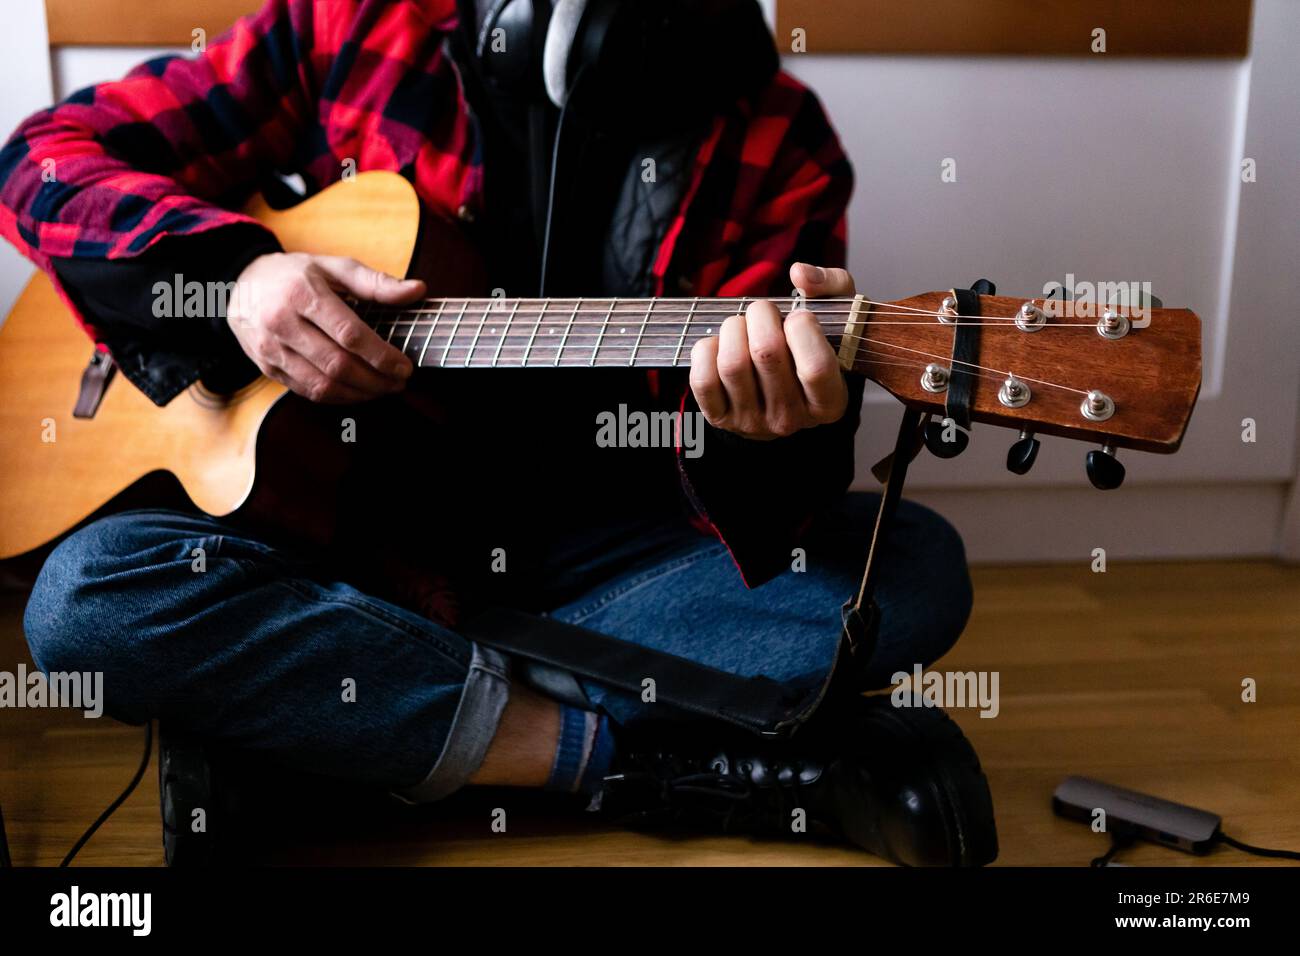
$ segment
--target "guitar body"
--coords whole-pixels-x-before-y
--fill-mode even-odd
[[[0,478],[5,514],[0,526],[0,559],[26,552],[62,534],[147,475],[160,471],[173,473],[196,506],[218,517],[240,510],[256,523],[272,523],[328,536],[334,504],[334,484],[346,468],[337,409],[314,406],[263,377],[233,395],[217,396],[196,383],[161,409],[117,373],[92,419],[72,417],[81,376],[93,349],[45,275],[34,276],[0,330]],[[466,285],[468,249],[428,222],[422,233],[419,201],[408,182],[395,173],[370,172],[326,190],[288,210],[274,211],[258,198],[246,211],[273,230],[287,250],[354,257],[379,270],[404,276],[414,259],[422,262],[432,283]]]

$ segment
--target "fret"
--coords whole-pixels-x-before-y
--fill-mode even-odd
[[[673,367],[678,366],[688,329],[690,328],[692,318],[699,303],[699,298],[695,297],[692,302],[689,309],[686,320],[683,325],[681,335],[679,339],[673,361]]]
[[[731,314],[735,314],[744,315],[746,311],[746,304],[748,300],[748,297],[741,297],[739,307],[736,313],[728,313]],[[705,337],[710,336],[714,334],[715,326],[708,326],[705,330]],[[720,330],[721,322],[720,322],[717,328]]]
[[[515,300],[510,314],[507,318],[504,326],[502,334],[499,338],[497,348],[492,360],[492,367],[497,367],[500,355],[503,347],[509,334],[510,327],[519,307],[519,300]]]
[[[440,300],[437,312],[431,324],[418,360],[415,367],[422,367],[424,363],[424,359],[430,342],[445,305],[445,300]]]
[[[374,307],[374,302],[367,299],[364,319],[368,322]],[[386,339],[391,345],[393,335],[396,329],[396,320],[391,320]]]
[[[611,303],[598,333],[596,341],[589,364],[590,366],[595,367],[596,363],[601,341],[608,326],[608,323],[614,312],[618,299],[611,299]]]
[[[637,353],[644,335],[647,324],[654,308],[654,302],[652,299],[641,324],[641,328],[633,345],[631,355],[629,359],[629,366],[634,366]]]
[[[484,310],[474,337],[469,347],[465,362],[465,368],[470,366],[473,353],[476,348],[484,326],[485,325],[488,312],[491,306],[490,303],[485,303]]]
[[[559,366],[561,361],[561,357],[575,320],[578,314],[578,306],[576,303],[574,309],[570,317],[560,344],[555,360],[555,366]],[[577,300],[580,304],[581,299]]]
[[[455,340],[455,338],[470,301],[466,299],[459,314],[458,315],[445,347],[440,366],[446,367],[450,351]]]
[[[409,319],[410,325],[406,334],[401,350],[405,355],[417,323],[417,319],[413,316]],[[396,313],[399,315],[404,314],[401,312]]]
[[[527,343],[520,364],[521,368],[527,366],[529,356],[536,336],[542,322],[544,321],[549,303],[548,299],[539,312],[537,320],[534,326]],[[581,298],[579,298],[575,307],[575,314],[581,302]]]

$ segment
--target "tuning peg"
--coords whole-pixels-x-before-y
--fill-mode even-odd
[[[1086,457],[1086,470],[1090,481],[1097,489],[1110,490],[1119,487],[1125,478],[1125,468],[1114,455],[1114,446],[1104,445],[1102,449],[1089,451]]]
[[[924,443],[931,453],[942,459],[951,459],[962,453],[969,443],[969,435],[948,418],[939,421],[931,420],[924,427]]]
[[[1024,475],[1031,469],[1036,459],[1040,443],[1029,430],[1021,430],[1019,439],[1010,448],[1007,455],[1006,464],[1009,471],[1018,475]]]

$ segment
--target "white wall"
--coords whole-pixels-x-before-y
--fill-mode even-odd
[[[0,87],[7,92],[0,100],[0,137],[6,138],[21,121],[34,112],[87,85],[120,76],[142,61],[166,51],[152,47],[112,48],[70,48],[49,51],[43,0],[4,0],[15,7],[5,12],[5,29],[0,31]],[[0,324],[33,272],[33,266],[7,243],[0,242]]]
[[[34,112],[84,86],[121,75],[140,62],[164,51],[153,47],[100,49],[72,48],[50,52],[46,27],[44,0],[5,0],[4,30],[0,30],[0,88],[6,92],[0,99],[0,137],[6,138],[21,121]],[[32,274],[33,266],[7,243],[0,242],[0,324]]]
[[[107,47],[101,48],[70,47],[56,49],[51,56],[52,72],[56,95],[60,98],[86,86],[122,76],[132,68],[147,60],[165,53],[190,53],[188,49],[173,49],[154,47]]]
[[[5,27],[0,33],[0,88],[6,92],[0,99],[0,136],[6,137],[28,115],[53,101],[43,0],[6,0]],[[0,323],[33,271],[31,265],[8,244],[0,241]]]
[[[1147,281],[1167,305],[1193,308],[1203,320],[1204,378],[1201,398],[1184,446],[1176,456],[1124,454],[1130,478],[1121,492],[1093,493],[1083,471],[1084,445],[1046,438],[1034,472],[1023,478],[1006,472],[1003,461],[1013,433],[977,425],[968,451],[954,462],[918,457],[909,484],[913,496],[939,507],[958,525],[979,560],[1074,558],[1105,541],[1112,554],[1143,557],[1277,554],[1286,499],[1296,474],[1297,394],[1300,389],[1300,324],[1292,318],[1300,293],[1300,177],[1300,133],[1295,96],[1300,87],[1300,2],[1256,0],[1251,56],[1244,61],[1077,58],[787,55],[784,65],[820,93],[856,167],[857,187],[850,211],[850,260],[861,291],[884,301],[989,277],[1007,295],[1042,295],[1044,283],[1071,274],[1088,281]],[[893,441],[898,410],[893,399],[876,389],[868,395],[859,447],[859,487],[873,487],[868,468]],[[1259,162],[1258,182],[1242,185],[1238,165],[1246,155]],[[1260,438],[1254,445],[1241,442],[1242,419],[1255,418]],[[956,160],[957,182],[941,181],[941,162]]]

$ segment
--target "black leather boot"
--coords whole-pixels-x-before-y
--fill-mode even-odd
[[[673,827],[798,838],[793,826],[801,809],[808,833],[830,834],[894,862],[912,866],[982,866],[997,858],[997,840],[990,793],[976,754],[956,724],[939,708],[895,709],[887,695],[843,701],[789,741],[758,737],[714,726],[666,731],[671,736],[622,735],[618,756],[598,801],[601,813],[635,828]]]
[[[213,773],[207,750],[201,743],[160,720],[158,749],[159,771],[159,789],[165,863],[172,867],[201,867],[213,865],[218,859],[218,842],[224,823],[222,809],[214,798]]]

